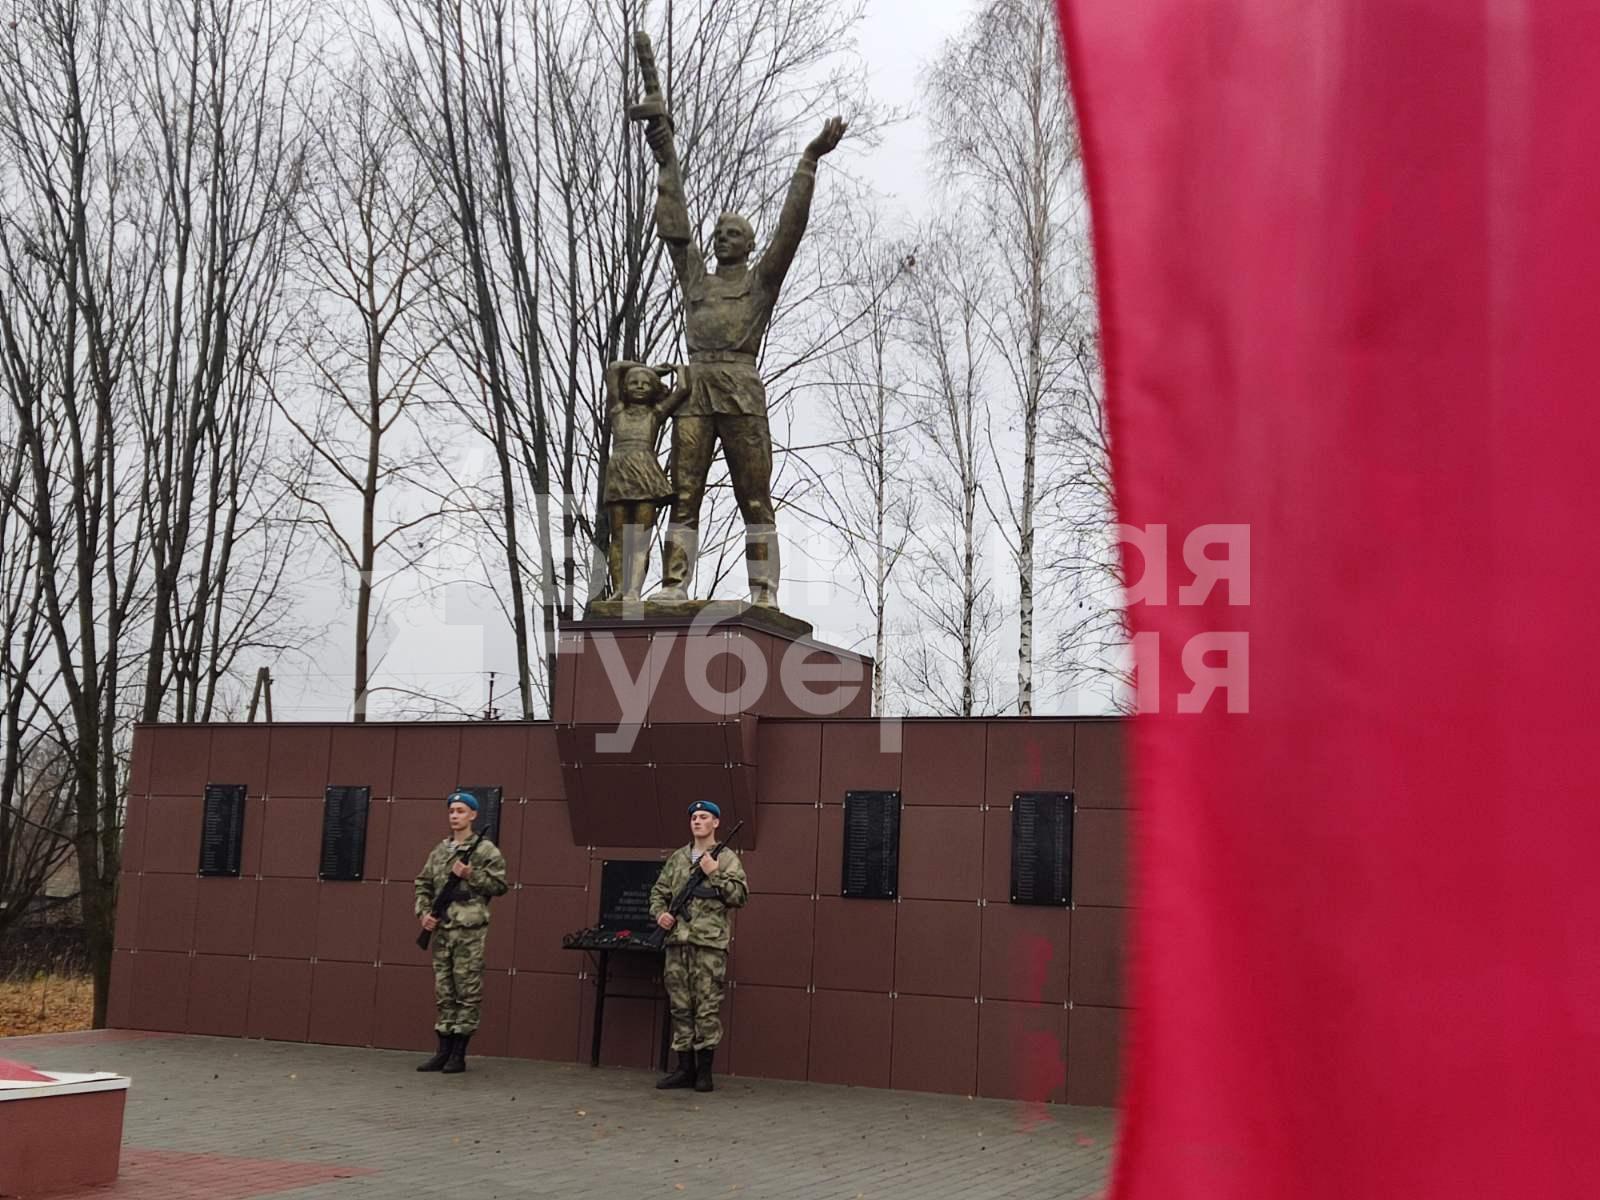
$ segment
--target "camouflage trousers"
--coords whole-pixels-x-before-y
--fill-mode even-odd
[[[727,958],[727,951],[688,944],[667,946],[662,978],[668,995],[672,1025],[671,1048],[676,1052],[717,1046],[722,1038],[720,1007],[723,995]]]
[[[469,928],[441,927],[436,930],[432,942],[436,1000],[438,1016],[435,1028],[439,1034],[471,1034],[478,1028],[482,993],[485,949],[488,930],[487,925]]]

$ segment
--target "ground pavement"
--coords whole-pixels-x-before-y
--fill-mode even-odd
[[[752,1200],[952,1200],[959,1197],[1086,1199],[1104,1192],[1115,1136],[1114,1112],[720,1076],[715,1094],[655,1091],[644,1071],[473,1057],[466,1075],[418,1075],[414,1053],[287,1043],[103,1032],[0,1039],[0,1056],[61,1070],[111,1070],[131,1076],[122,1176],[117,1185],[74,1194],[123,1200],[244,1200],[271,1195],[285,1200],[561,1197],[567,1200],[641,1200],[682,1196]]]

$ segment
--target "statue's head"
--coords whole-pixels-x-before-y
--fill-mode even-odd
[[[657,371],[648,365],[627,360],[609,363],[604,374],[605,391],[608,413],[616,405],[652,404],[666,395],[668,390]]]
[[[716,221],[713,237],[713,248],[718,264],[732,265],[745,261],[753,251],[755,239],[754,228],[747,219],[736,213],[728,212],[720,215]]]

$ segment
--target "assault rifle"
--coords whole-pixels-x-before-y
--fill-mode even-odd
[[[697,863],[692,865],[689,878],[682,884],[670,904],[664,911],[673,916],[675,920],[681,920],[697,888],[704,883],[707,877]],[[708,853],[714,860],[733,842],[742,828],[744,821],[740,820],[723,840],[714,845]],[[661,945],[668,931],[655,924],[646,936],[655,945]]]
[[[442,921],[450,905],[458,899],[464,881],[452,873],[434,898],[430,912],[433,917]],[[484,836],[480,832],[455,861],[468,863]],[[423,928],[417,939],[419,949],[428,950],[433,932]]]
[[[677,169],[677,158],[675,144],[671,137],[674,125],[666,104],[650,37],[645,31],[635,31],[633,39],[635,57],[643,88],[643,100],[628,107],[627,114],[630,120],[645,123],[650,128],[665,128],[669,136],[662,150],[655,152],[660,166]]]

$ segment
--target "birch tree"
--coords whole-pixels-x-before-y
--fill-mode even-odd
[[[841,305],[837,340],[814,373],[826,399],[820,445],[790,448],[803,460],[808,453],[822,451],[812,472],[820,499],[816,516],[839,536],[841,550],[872,623],[870,635],[874,655],[873,712],[883,713],[891,671],[889,634],[898,576],[912,542],[913,487],[909,472],[916,432],[908,370],[901,344],[908,334],[909,276],[917,267],[916,255],[911,243],[886,235],[878,207],[862,197],[855,225],[838,244],[837,253],[849,260],[841,269],[846,284],[835,293]]]
[[[914,584],[911,603],[917,622],[905,667],[924,705],[939,714],[966,717],[994,712],[998,691],[988,665],[1001,618],[984,553],[985,443],[990,416],[986,390],[988,344],[983,323],[992,281],[968,230],[945,225],[924,236],[912,278],[909,352],[914,356],[916,407],[925,456],[917,487],[918,506],[914,519]]]
[[[983,313],[984,331],[1016,415],[1020,445],[1013,449],[1006,438],[988,445],[997,468],[986,496],[994,500],[1016,571],[1018,602],[1017,712],[1025,716],[1033,711],[1037,537],[1040,511],[1052,508],[1051,493],[1063,480],[1052,464],[1040,460],[1055,444],[1039,435],[1049,409],[1060,402],[1074,365],[1072,350],[1085,331],[1074,326],[1076,280],[1072,226],[1084,211],[1079,142],[1068,96],[1053,8],[1024,0],[987,0],[963,31],[948,43],[928,75],[935,158],[966,205],[978,207],[988,217],[981,235],[993,251],[1001,284]]]

